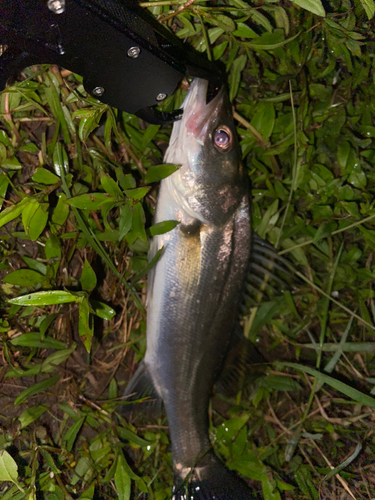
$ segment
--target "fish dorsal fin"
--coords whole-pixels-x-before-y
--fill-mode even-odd
[[[293,266],[288,260],[280,256],[275,248],[255,233],[252,233],[252,239],[251,254],[246,276],[245,280],[244,295],[244,300],[241,307],[244,313],[248,312],[249,308],[259,305],[262,299],[269,299],[277,295],[281,295],[286,290],[293,290],[299,282],[297,278],[292,272]]]
[[[237,323],[231,339],[221,373],[216,383],[215,388],[217,392],[229,397],[235,396],[246,384],[250,383],[264,373],[266,361],[251,341],[244,336],[241,326]]]
[[[126,413],[133,411],[148,412],[152,410],[152,412],[160,413],[162,408],[162,401],[157,393],[146,365],[143,359],[139,365],[136,371],[128,384],[123,396],[124,401],[133,403],[131,404],[124,404],[121,412]]]

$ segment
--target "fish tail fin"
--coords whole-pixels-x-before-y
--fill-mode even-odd
[[[221,463],[214,453],[210,452],[203,458],[201,467],[201,462],[183,479],[176,475],[173,490],[172,500],[237,500],[255,500],[249,487],[235,472],[231,471]]]

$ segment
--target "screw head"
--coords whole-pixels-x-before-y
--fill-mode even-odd
[[[92,92],[94,95],[99,97],[103,95],[105,91],[106,90],[102,87],[95,87]]]
[[[136,46],[132,47],[127,51],[127,53],[128,57],[133,58],[137,58],[139,55],[141,51],[140,47]]]
[[[55,14],[62,14],[65,10],[65,0],[48,0],[47,5],[49,9],[50,10]]]
[[[156,96],[156,100],[159,101],[163,101],[165,98],[166,100],[167,94],[165,93],[160,93]]]

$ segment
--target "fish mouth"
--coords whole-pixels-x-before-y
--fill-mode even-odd
[[[213,121],[220,111],[223,103],[225,91],[224,87],[218,88],[207,81],[202,79],[196,78],[192,83],[188,94],[183,104],[184,113],[181,122],[181,130],[190,135],[194,136],[199,143],[202,143],[207,133],[208,124]]]
[[[216,96],[219,92],[221,88],[215,84],[211,82],[209,82],[207,90],[206,100],[206,104],[209,104]]]
[[[218,121],[218,116],[221,112],[223,107],[227,105],[227,98],[224,86],[219,89],[209,85],[208,81],[203,79],[195,78],[191,84],[187,95],[182,106],[183,113],[181,120],[174,123],[169,145],[165,158],[167,162],[180,164],[186,168],[195,168],[196,163],[201,151],[210,141],[209,135],[212,134],[213,124]]]

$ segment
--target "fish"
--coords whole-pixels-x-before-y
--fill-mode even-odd
[[[147,346],[145,356],[127,388],[125,395],[150,396],[162,401],[166,411],[170,432],[174,478],[173,500],[191,499],[196,500],[250,500],[254,497],[247,483],[225,466],[213,451],[209,436],[209,405],[213,387],[219,376],[232,343],[238,317],[242,291],[251,254],[252,237],[251,232],[249,184],[241,159],[241,153],[233,119],[231,106],[225,87],[221,88],[211,100],[207,102],[208,81],[196,78],[192,83],[183,105],[182,119],[174,124],[169,145],[164,158],[164,162],[180,165],[179,169],[161,182],[155,215],[155,223],[170,220],[178,221],[178,225],[171,231],[153,237],[150,245],[149,260],[153,259],[159,249],[163,248],[161,256],[148,276],[147,302]]]

